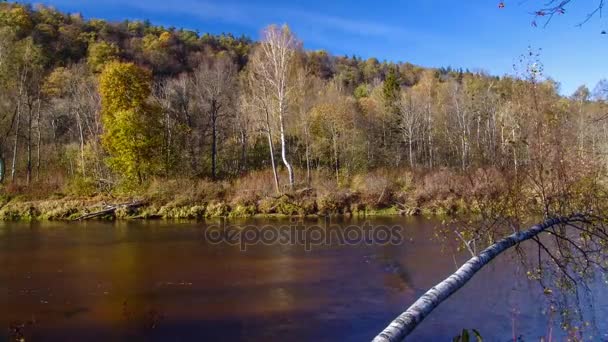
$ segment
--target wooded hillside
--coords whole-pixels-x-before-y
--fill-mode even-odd
[[[608,132],[606,122],[608,88],[602,81],[593,92],[582,86],[570,97],[560,96],[558,82],[545,78],[537,51],[524,52],[515,67],[514,75],[501,77],[450,68],[424,68],[409,64],[331,55],[325,51],[308,51],[288,27],[270,26],[264,29],[260,42],[228,34],[216,36],[136,21],[113,23],[60,12],[43,6],[34,7],[4,2],[0,4],[0,152],[3,182],[20,191],[43,185],[52,192],[87,194],[118,190],[128,192],[155,179],[186,179],[233,180],[259,170],[274,170],[269,191],[281,192],[310,187],[313,178],[348,186],[357,176],[381,169],[404,170],[450,170],[467,174],[478,169],[494,169],[504,174],[516,174],[520,169],[546,176],[603,170]]]

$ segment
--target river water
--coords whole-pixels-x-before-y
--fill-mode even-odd
[[[403,226],[404,241],[398,245],[365,245],[347,246],[336,243],[307,250],[301,245],[255,245],[242,252],[238,246],[208,243],[204,233],[211,223],[151,221],[65,223],[2,223],[0,227],[0,342],[22,336],[28,341],[99,341],[120,340],[182,341],[368,341],[427,289],[443,279],[467,259],[467,254],[454,252],[455,238],[437,239],[434,221],[395,218],[391,219],[373,219],[368,223]],[[524,269],[514,253],[508,253],[494,261],[461,290],[441,305],[411,336],[410,341],[449,341],[464,328],[479,330],[486,341],[540,341],[542,337],[562,340],[565,336],[559,327],[559,317],[547,312],[547,297],[537,283],[526,278]],[[593,340],[607,340],[608,295],[597,289],[593,291],[595,307],[585,309],[595,313],[596,330],[586,336]],[[270,220],[249,220],[238,224],[285,225],[290,221]],[[338,222],[338,224],[361,224],[361,221]]]

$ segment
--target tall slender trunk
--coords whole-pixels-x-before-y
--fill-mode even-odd
[[[266,125],[267,131],[266,131],[268,139],[270,156],[274,179],[276,192],[280,193],[279,177],[278,176],[277,169],[274,157],[274,148],[272,136],[272,131],[270,121],[270,116],[268,112],[268,110],[266,110]]]
[[[14,182],[16,175],[16,167],[18,147],[20,130],[20,122],[22,106],[21,107],[22,101],[23,89],[25,81],[26,73],[25,68],[22,72],[20,79],[19,91],[17,100],[16,111],[16,123],[15,136],[13,148],[13,152],[11,170],[11,181]]]
[[[429,112],[428,126],[429,124],[428,131],[428,135],[429,163],[429,168],[432,169],[434,164],[434,159],[433,161],[434,156],[433,151],[434,148],[433,143],[433,134],[432,119],[430,118],[430,114]]]
[[[513,156],[514,168],[516,174],[518,169],[518,165],[517,152],[515,142],[515,129],[512,129],[512,139],[513,143],[512,144]]]
[[[305,136],[305,155],[306,159],[307,175],[307,185],[310,186],[312,182],[311,179],[311,173],[310,152],[310,146],[308,129],[306,125],[304,126]]]
[[[412,132],[410,131],[408,141],[409,157],[410,167],[413,171],[414,167],[413,148],[413,143]]]
[[[170,171],[171,155],[172,135],[170,119],[170,111],[166,109],[165,114],[165,157],[164,155],[165,161],[165,174],[168,178]]]
[[[279,114],[280,128],[281,151],[282,160],[288,171],[290,188],[293,189],[295,182],[294,174],[292,166],[287,158],[287,150],[285,133],[283,115],[282,109]],[[282,106],[282,103],[279,105]]]
[[[335,165],[336,181],[338,185],[340,182],[339,174],[340,168],[340,163],[338,147],[336,134],[334,134],[333,137],[333,143],[334,157]]]
[[[4,183],[5,177],[5,159],[3,153],[2,155],[0,151],[0,183]]]
[[[212,115],[212,147],[211,151],[212,167],[212,178],[213,180],[217,179],[217,113],[215,109],[215,103],[213,104]]]
[[[200,146],[200,133],[192,134],[193,141],[189,142],[191,143],[185,142],[188,146],[190,161],[190,165],[192,172],[197,176],[199,172],[199,166],[197,150]],[[188,108],[188,104],[182,102],[182,110],[185,116],[187,127],[193,131],[193,132],[197,132],[192,116]]]
[[[462,144],[461,167],[464,172],[466,169],[466,162],[467,150],[467,146],[466,137],[463,131]]]
[[[37,140],[36,145],[37,149],[36,156],[36,181],[39,181],[40,177],[41,155],[41,117],[40,108],[41,104],[39,99],[38,104],[38,106],[36,122],[37,132]]]
[[[239,173],[242,173],[245,169],[246,171],[247,164],[246,166],[247,158],[247,139],[246,132],[245,128],[240,130],[241,140],[241,155],[239,169]]]
[[[20,114],[21,110],[19,108],[17,111],[15,136],[13,148],[13,152],[11,170],[11,181],[13,182],[15,181],[16,171],[16,162],[18,150],[19,137],[20,131]],[[20,98],[18,101],[20,102]],[[20,106],[19,103],[18,106]]]
[[[32,108],[31,102],[28,106],[28,124],[27,147],[27,163],[26,182],[29,186],[31,182],[32,168],[32,125],[33,121]]]
[[[80,156],[80,163],[82,176],[86,176],[85,156],[84,147],[85,149],[84,129],[82,119],[80,113],[80,112],[77,108],[76,112],[77,124],[79,130],[79,134]]]

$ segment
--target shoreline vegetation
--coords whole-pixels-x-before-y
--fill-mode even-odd
[[[233,181],[216,182],[189,179],[175,180],[155,179],[138,190],[133,190],[136,195],[113,193],[82,195],[71,194],[45,188],[16,188],[14,194],[4,193],[1,198],[0,221],[74,221],[92,216],[96,220],[175,219],[198,220],[212,218],[297,217],[341,216],[346,217],[387,216],[420,216],[432,218],[458,218],[478,216],[486,211],[489,204],[497,205],[506,200],[510,191],[510,180],[497,169],[481,169],[466,174],[444,169],[430,172],[423,171],[415,172],[404,170],[379,170],[363,175],[357,175],[340,185],[334,181],[328,181],[323,173],[316,174],[310,187],[306,186],[278,195],[274,193],[271,170],[259,171]],[[527,194],[527,199],[520,195],[516,207],[523,208],[531,215],[543,214],[532,209],[537,207],[534,192],[530,186],[530,191],[519,190],[518,194]],[[121,203],[115,211],[104,215],[91,215]]]
[[[122,203],[143,202],[135,208],[120,207],[114,214],[102,215],[93,219],[185,219],[196,220],[209,218],[292,217],[348,216],[445,216],[475,212],[474,202],[465,200],[464,189],[458,183],[465,181],[465,177],[445,171],[416,175],[408,171],[379,171],[369,174],[356,176],[345,185],[339,185],[334,181],[323,181],[325,175],[319,173],[318,180],[311,187],[305,186],[293,191],[286,190],[283,194],[275,194],[272,182],[272,171],[257,171],[231,182],[216,182],[194,179],[172,180],[156,179],[141,189],[136,196],[117,193],[95,194],[80,196],[56,191],[53,195],[46,197],[42,194],[30,193],[20,188],[13,194],[4,194],[1,199],[0,220],[9,221],[24,221],[47,220],[72,221],[94,212],[103,210],[112,205]],[[430,184],[439,180],[440,184]]]

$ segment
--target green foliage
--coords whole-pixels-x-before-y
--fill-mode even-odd
[[[30,78],[34,71],[39,72],[42,70],[46,62],[46,59],[41,47],[35,43],[34,39],[28,37],[24,39],[19,41],[15,44],[15,48],[14,52],[17,66],[30,70]]]
[[[103,115],[114,116],[116,112],[143,108],[147,99],[151,92],[151,74],[146,70],[139,67],[132,63],[111,62],[107,64],[99,78],[100,92],[102,103]]]
[[[229,214],[229,217],[240,218],[247,217],[251,217],[257,214],[257,209],[255,205],[256,204],[237,204],[231,208],[231,210]]]
[[[385,102],[385,106],[387,107],[389,111],[393,111],[395,103],[398,99],[400,88],[397,77],[396,71],[392,67],[384,82],[383,87],[383,97]]]
[[[97,184],[95,180],[81,175],[79,175],[72,178],[67,185],[65,191],[67,194],[78,197],[91,197],[97,193]]]
[[[162,130],[159,109],[145,102],[151,91],[151,80],[149,72],[130,63],[111,62],[104,69],[100,77],[100,92],[102,100],[102,118],[105,130],[101,140],[110,156],[107,161],[109,167],[124,178],[128,182],[137,181],[141,183],[145,178],[158,172],[160,168],[159,152],[162,146]]]
[[[34,25],[32,19],[28,10],[24,6],[16,4],[8,4],[4,3],[0,5],[0,26],[9,27],[14,30],[17,35],[22,36],[26,35],[30,32]]]
[[[370,94],[369,86],[366,84],[361,84],[355,89],[354,94],[355,98],[358,99],[364,98],[369,96]]]
[[[119,49],[114,43],[110,43],[103,41],[98,42],[90,43],[88,50],[88,56],[87,61],[92,70],[96,72],[101,72],[106,64],[117,60],[120,53]]]
[[[226,203],[215,201],[213,201],[208,204],[206,208],[205,215],[208,218],[227,217],[229,214],[230,208]]]
[[[69,70],[63,67],[58,67],[51,72],[47,77],[42,87],[43,92],[46,96],[53,97],[60,97],[64,96],[67,91],[67,85],[70,78]]]

